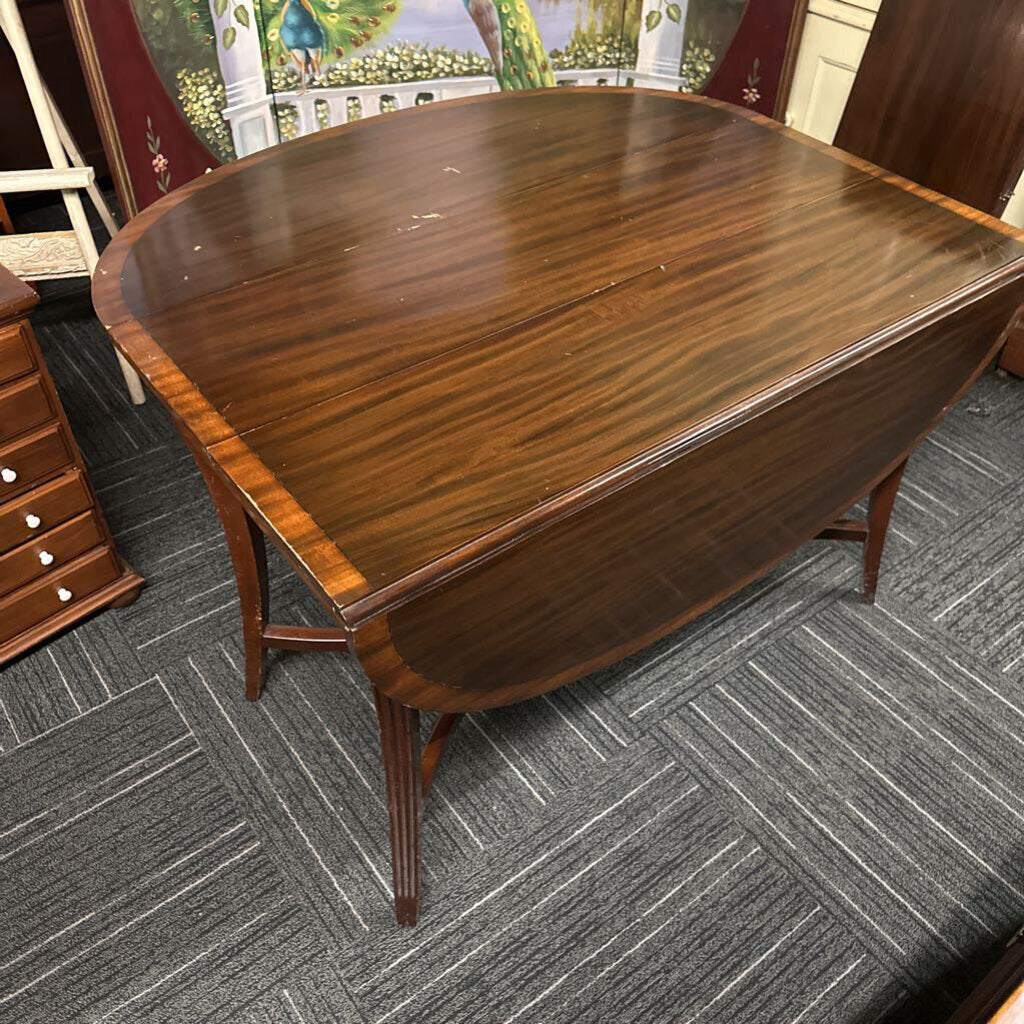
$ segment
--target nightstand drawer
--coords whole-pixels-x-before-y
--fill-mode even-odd
[[[53,418],[55,414],[47,398],[46,390],[38,374],[10,384],[0,392],[0,442],[25,432]]]
[[[38,580],[23,587],[0,600],[0,644],[61,612],[71,608],[78,602],[119,578],[122,570],[110,548],[95,549],[58,570],[50,572]]]
[[[55,572],[86,551],[103,543],[104,536],[96,517],[91,511],[80,515],[5,554],[0,556],[0,595],[6,594],[49,572]]]
[[[32,371],[35,366],[32,350],[28,335],[28,328],[20,323],[0,328],[0,384]]]
[[[4,552],[41,534],[91,507],[92,498],[80,472],[76,470],[0,506],[0,552]]]
[[[0,447],[0,502],[24,491],[72,461],[72,456],[63,436],[63,431],[59,423],[54,422],[28,436]]]

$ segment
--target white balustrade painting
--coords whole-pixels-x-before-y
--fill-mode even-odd
[[[132,0],[139,26],[160,75],[201,141],[221,160],[243,156],[277,142],[342,123],[417,104],[494,90],[577,84],[632,84],[671,89],[699,89],[733,35],[743,12],[744,0],[323,0]]]
[[[700,92],[770,115],[776,107],[787,49],[804,0],[66,0],[94,95],[121,204],[130,215],[210,168],[305,134],[423,104],[490,91],[569,86],[625,86]]]

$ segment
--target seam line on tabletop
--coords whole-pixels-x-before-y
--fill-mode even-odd
[[[867,186],[873,179],[866,175],[861,179],[850,182],[830,192],[802,202],[738,227],[733,231],[683,249],[675,254],[637,270],[614,282],[568,298],[491,330],[449,349],[394,369],[385,374],[241,430],[236,429],[234,435],[243,438],[289,418],[307,413],[322,406],[403,375],[444,361],[504,333],[518,329],[539,319],[585,303],[712,246],[735,238],[779,218],[832,199],[845,192]]]

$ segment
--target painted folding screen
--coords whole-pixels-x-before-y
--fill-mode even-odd
[[[132,213],[205,169],[300,135],[409,106],[500,89],[582,85],[632,85],[676,91],[698,91],[770,114],[775,108],[797,0],[67,0],[91,80],[123,204]]]

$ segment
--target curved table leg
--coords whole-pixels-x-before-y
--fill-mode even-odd
[[[907,464],[906,459],[874,488],[870,495],[867,521],[844,519],[835,521],[818,535],[818,539],[830,539],[864,543],[863,600],[868,603],[874,603],[882,554],[892,510],[902,477]]]
[[[269,613],[269,596],[265,542],[262,532],[247,514],[243,506],[214,471],[202,453],[190,444],[190,449],[207,486],[223,526],[237,579],[242,620],[245,657],[245,689],[247,700],[256,701],[261,695],[264,672],[264,633]]]
[[[382,756],[386,772],[394,889],[395,914],[400,925],[414,925],[417,921],[420,884],[420,835],[422,791],[419,727],[419,712],[395,701],[374,688],[374,694],[379,722]]]
[[[905,459],[872,491],[869,502],[867,533],[865,541],[863,583],[863,601],[870,603],[874,602],[882,554],[892,509],[907,462]]]

